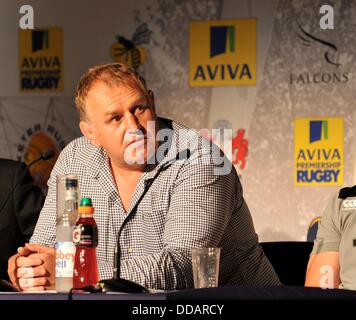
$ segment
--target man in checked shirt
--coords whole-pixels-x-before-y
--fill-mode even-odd
[[[43,290],[54,288],[55,277],[56,199],[55,181],[58,174],[74,173],[79,175],[81,197],[92,197],[95,208],[95,217],[99,231],[99,242],[97,251],[100,279],[113,278],[114,252],[118,241],[120,248],[120,276],[149,288],[169,290],[193,287],[191,260],[191,247],[221,247],[219,285],[279,285],[279,280],[258,242],[249,210],[244,200],[241,185],[236,171],[227,158],[217,159],[220,153],[202,140],[201,136],[176,122],[156,117],[153,92],[147,89],[144,79],[133,70],[123,65],[116,63],[92,67],[80,80],[76,94],[76,103],[80,117],[80,126],[83,136],[71,142],[62,152],[51,174],[48,194],[30,243],[18,249],[18,255],[10,258],[8,271],[11,280],[22,290]],[[32,266],[31,273],[24,266]]]

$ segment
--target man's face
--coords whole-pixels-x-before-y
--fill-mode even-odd
[[[142,165],[154,154],[156,146],[155,139],[155,127],[157,127],[157,118],[155,113],[153,93],[150,91],[148,96],[141,90],[137,84],[121,85],[110,87],[101,82],[97,82],[90,90],[86,99],[86,109],[87,121],[81,122],[80,126],[84,135],[88,137],[94,145],[105,149],[113,163],[118,166],[137,166],[137,163]]]

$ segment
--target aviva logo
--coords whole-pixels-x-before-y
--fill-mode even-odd
[[[328,140],[328,121],[326,120],[312,120],[311,122],[310,120],[309,131],[309,143],[312,143],[318,141],[324,140]]]
[[[210,29],[210,57],[214,57],[214,56],[228,52],[235,52],[235,26],[211,26]]]
[[[256,85],[256,19],[239,19],[237,20],[198,21],[190,22],[189,49],[189,61],[190,65],[189,76],[189,80],[190,86],[220,86],[243,85]]]
[[[295,185],[300,186],[314,186],[343,185],[344,159],[344,153],[343,149],[344,141],[344,131],[343,118],[335,117],[326,117],[324,118],[301,118],[295,119],[295,132],[294,155],[294,169]]]
[[[49,34],[48,30],[33,30],[32,33],[32,52],[35,52],[41,50],[50,48],[49,47]]]
[[[58,92],[63,90],[63,31],[61,27],[49,27],[44,29],[34,30],[27,29],[25,30],[19,29],[19,70],[20,92]]]

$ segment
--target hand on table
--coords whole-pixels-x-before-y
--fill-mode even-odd
[[[27,243],[24,247],[18,247],[18,253],[10,258],[8,262],[8,273],[11,281],[19,290],[26,291],[39,291],[43,290],[54,289],[55,285],[55,250],[56,249],[40,245]]]

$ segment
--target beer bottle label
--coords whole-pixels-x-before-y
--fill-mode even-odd
[[[56,276],[57,278],[62,277],[72,277],[73,275],[73,270],[75,254],[75,247],[73,243],[74,242],[70,242],[66,241],[64,242],[56,242],[55,246],[56,252]]]

